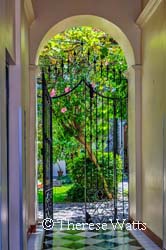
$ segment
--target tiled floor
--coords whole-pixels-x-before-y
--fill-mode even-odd
[[[151,240],[142,232],[138,230],[133,230],[132,233],[135,238],[140,242],[141,242],[141,245],[145,248],[143,249],[150,250],[161,250],[161,248],[159,247]]]
[[[44,239],[43,246],[42,250],[50,250],[54,249],[61,250],[70,250],[74,249],[83,250],[134,250],[142,250],[144,249],[129,232],[125,231],[116,231],[112,230],[108,229],[110,230],[99,231],[93,230],[95,231],[84,230],[86,231],[68,230],[55,230],[52,232],[48,232]]]
[[[47,231],[47,235],[43,238],[44,234],[44,231],[41,226],[39,226],[36,233],[31,235],[28,241],[28,250],[69,250],[77,249],[80,250],[121,250],[161,250],[158,246],[153,243],[144,233],[138,230],[134,230],[130,232],[124,231],[116,231],[110,230],[97,232],[95,231],[91,231],[83,230],[85,231],[67,230],[62,230],[62,231],[55,229],[54,232]],[[140,243],[139,245],[138,240]]]
[[[44,231],[42,227],[40,226],[38,226],[36,232],[36,233],[31,234],[29,238],[28,239],[27,246],[27,250],[41,250],[42,248],[43,241],[44,235]]]

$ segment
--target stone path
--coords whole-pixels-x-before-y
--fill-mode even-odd
[[[114,200],[109,201],[103,200],[99,201],[101,202],[81,203],[60,203],[54,204],[54,220],[64,220],[72,222],[85,222],[85,218],[86,210],[90,216],[90,220],[95,223],[100,222],[109,222],[110,219],[114,220],[114,216],[116,212]],[[117,214],[116,218],[122,220],[123,218],[128,219],[128,198],[126,197],[122,197],[122,185],[119,184],[118,191],[117,210]],[[43,220],[43,215],[42,206],[40,203],[39,207],[38,216],[39,220]],[[127,181],[124,185],[125,189],[129,187]]]

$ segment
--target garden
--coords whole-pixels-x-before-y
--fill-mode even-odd
[[[60,176],[56,176],[57,180],[61,181],[61,185],[53,188],[53,199],[54,203],[69,202],[84,202],[87,194],[86,190],[93,190],[98,189],[103,190],[103,198],[113,198],[113,193],[115,193],[115,185],[118,186],[125,174],[123,167],[123,158],[117,148],[116,153],[111,145],[111,138],[114,140],[113,132],[115,124],[122,123],[127,121],[127,106],[117,100],[124,100],[127,96],[127,81],[125,75],[127,65],[123,51],[114,39],[100,30],[89,27],[74,27],[54,36],[43,49],[39,60],[41,69],[48,69],[46,75],[46,79],[49,83],[48,88],[52,102],[53,118],[52,122],[53,130],[53,161],[54,165],[58,160],[64,160],[66,164],[67,177],[63,176],[63,170]],[[41,93],[41,86],[39,82],[37,86],[38,104],[38,179],[43,183],[42,152],[42,116]],[[41,187],[38,190],[38,202],[43,203],[43,191]],[[89,195],[90,201],[95,201],[94,193],[92,191]],[[118,142],[118,129],[116,137]],[[115,111],[115,101],[116,100],[116,114]]]

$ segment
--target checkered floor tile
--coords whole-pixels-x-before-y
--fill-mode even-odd
[[[81,231],[67,230],[67,229],[62,231],[58,230],[54,230],[53,232],[47,232],[44,239],[43,246],[43,250],[54,250],[52,249],[61,250],[71,250],[75,249],[82,250],[137,250],[145,250],[141,246],[136,240],[129,232],[125,231],[115,231],[111,230],[103,231]]]

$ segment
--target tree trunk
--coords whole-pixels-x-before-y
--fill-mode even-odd
[[[92,161],[97,168],[100,175],[102,182],[103,180],[104,185],[104,189],[108,198],[111,199],[113,198],[112,193],[111,194],[108,188],[108,185],[102,173],[101,167],[100,166],[97,161],[96,157],[92,151],[90,146],[89,144],[85,142],[85,139],[83,135],[78,135],[76,138],[86,149],[89,156]]]
[[[86,149],[90,158],[94,164],[97,168],[104,185],[104,189],[109,200],[113,198],[112,192],[111,194],[108,188],[108,185],[102,173],[102,171],[100,165],[99,165],[95,156],[93,153],[89,144],[85,142],[85,138],[83,134],[82,135],[82,130],[81,126],[74,121],[69,122],[68,120],[68,125],[63,122],[62,123],[63,126],[65,130],[69,132],[70,130],[70,134],[74,136],[76,140],[78,140]],[[77,134],[79,135],[75,136],[73,132],[73,131],[77,131],[78,132]]]

